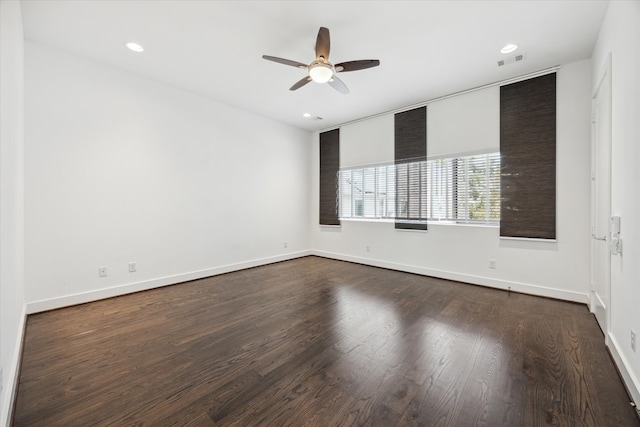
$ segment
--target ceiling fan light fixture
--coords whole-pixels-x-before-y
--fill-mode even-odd
[[[329,81],[333,76],[333,70],[331,64],[325,63],[315,62],[310,65],[309,70],[309,75],[314,82],[321,83],[325,83]]]

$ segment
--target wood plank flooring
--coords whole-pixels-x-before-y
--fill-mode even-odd
[[[640,426],[637,417],[605,347],[603,335],[585,306],[315,257],[307,257],[159,289],[28,316],[14,420],[14,426],[355,426]]]

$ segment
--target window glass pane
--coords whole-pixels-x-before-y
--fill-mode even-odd
[[[420,163],[409,163],[408,166],[408,213],[409,219],[413,219],[415,220],[420,219],[420,204],[422,195],[421,194],[421,186]]]
[[[363,169],[357,169],[352,171],[352,201],[353,217],[362,217],[364,213],[364,201],[363,178]]]
[[[395,166],[386,166],[386,170],[385,174],[386,178],[386,211],[385,218],[394,218],[396,215],[396,191],[395,184],[396,174],[396,170]]]
[[[486,156],[473,156],[467,158],[468,178],[468,196],[469,214],[468,219],[473,220],[484,220],[486,216],[487,202],[488,198],[487,189],[486,164]]]
[[[340,210],[340,217],[344,218],[348,218],[352,217],[352,202],[351,204],[352,196],[352,170],[344,170],[339,172],[340,179],[339,182],[339,186],[340,196],[339,200]]]
[[[428,201],[427,188],[428,182],[427,175],[427,161],[421,161],[420,164],[420,191],[421,195],[420,206],[420,218],[428,218]]]
[[[500,157],[499,153],[495,153],[487,155],[488,160],[489,178],[489,207],[488,220],[496,222],[500,222]]]
[[[409,204],[408,193],[409,180],[408,171],[409,173],[408,163],[395,165],[396,173],[396,217],[399,218],[407,219],[409,211],[408,202]]]
[[[387,209],[386,205],[387,201],[387,180],[386,167],[382,166],[375,169],[377,186],[376,199],[376,218],[383,218],[387,216]]]
[[[430,199],[429,218],[436,220],[448,220],[452,218],[451,214],[452,200],[453,197],[451,183],[451,173],[450,162],[445,159],[430,160],[427,169],[429,186],[428,196]]]
[[[363,217],[374,218],[376,217],[376,183],[375,176],[376,178],[375,168],[371,167],[363,169]]]

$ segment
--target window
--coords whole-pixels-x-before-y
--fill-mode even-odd
[[[379,165],[362,168],[347,169],[339,171],[339,200],[340,218],[359,218],[382,219],[395,218],[395,165]]]
[[[500,220],[500,153],[486,153],[461,157],[433,159],[399,164],[380,165],[339,170],[339,206],[340,218],[384,219],[398,219],[411,222],[426,218],[430,221],[440,221],[462,223],[497,224]]]

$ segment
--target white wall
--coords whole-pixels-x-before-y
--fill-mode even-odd
[[[0,237],[0,372],[2,372],[0,383],[0,425],[7,425],[16,379],[24,323],[23,234],[23,55],[24,46],[20,2],[0,1]]]
[[[640,181],[640,172],[638,166],[640,162],[640,1],[612,1],[609,5],[592,57],[594,87],[603,71],[607,55],[611,52],[612,64],[612,187],[611,207],[612,214],[621,216],[621,237],[624,243],[622,256],[613,256],[611,265],[610,334],[611,351],[636,402],[640,402],[640,353],[631,351],[630,340],[630,329],[640,334],[640,192],[638,188]]]
[[[392,222],[343,221],[340,228],[318,227],[318,137],[314,139],[313,151],[312,246],[314,253],[329,257],[502,288],[587,303],[589,291],[589,247],[590,241],[589,208],[590,186],[590,101],[591,69],[589,60],[564,65],[557,75],[557,242],[546,242],[500,239],[498,227],[430,224],[427,232],[395,230]],[[427,108],[429,138],[445,138],[447,125],[453,135],[459,134],[461,128],[475,129],[483,135],[475,141],[477,145],[459,144],[465,151],[498,147],[498,97],[492,88],[481,94],[473,92],[430,103]],[[488,118],[480,121],[472,114],[447,118],[447,111],[473,111],[479,97],[491,104],[481,114],[495,117],[493,122]],[[362,145],[362,141],[351,141],[355,132],[341,132],[341,145]],[[437,149],[439,155],[448,151],[441,140],[430,140],[427,144],[428,155],[431,155],[430,143]],[[370,147],[371,152],[393,152],[385,148]],[[489,269],[489,259],[497,260],[497,270]],[[376,142],[392,148],[393,140]],[[377,117],[372,119],[376,127],[385,120]],[[356,124],[366,128],[366,120]],[[350,155],[350,162],[355,163]]]
[[[32,312],[200,277],[307,254],[310,246],[308,189],[310,185],[309,159],[311,134],[69,54],[31,42],[25,42],[25,273],[27,312]],[[100,265],[108,268],[108,277],[97,277]],[[128,273],[128,262],[137,262],[137,273]]]

